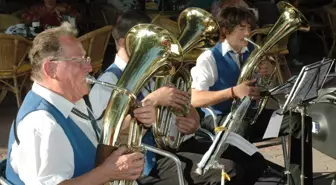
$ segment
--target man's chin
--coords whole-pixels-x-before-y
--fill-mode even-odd
[[[242,45],[243,47],[247,47],[248,46],[248,42],[246,41],[242,41]]]

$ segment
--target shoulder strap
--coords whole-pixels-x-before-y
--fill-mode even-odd
[[[118,67],[116,64],[112,64],[109,68],[104,71],[107,72],[111,72],[116,75],[116,76],[119,80],[122,74],[122,70],[119,68]]]
[[[221,43],[218,43],[215,45],[216,46],[211,49],[213,56],[214,57],[216,61],[220,61],[222,57],[222,53],[220,49],[221,47]]]

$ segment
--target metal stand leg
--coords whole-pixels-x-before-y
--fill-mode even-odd
[[[222,165],[221,178],[221,185],[225,185],[225,178],[226,174],[224,165]]]
[[[336,174],[333,175],[333,181],[332,179],[331,185],[336,185]]]
[[[184,180],[182,167],[181,162],[175,155],[169,152],[153,147],[145,144],[141,144],[141,148],[142,146],[144,149],[155,153],[169,158],[173,160],[175,163],[177,167],[178,176],[179,180],[179,185],[184,185]]]
[[[284,159],[285,173],[286,177],[287,175],[287,185],[291,185],[292,184],[291,181],[291,173],[289,169],[290,163],[288,156],[287,146],[286,141],[286,137],[284,136],[281,137],[282,141],[282,146]]]
[[[301,170],[300,181],[300,185],[311,185],[313,184],[312,171],[312,131],[311,133],[312,127],[312,120],[310,119],[307,120],[306,117],[307,110],[307,106],[304,102],[300,108],[301,108],[301,130],[302,128],[301,137]]]
[[[305,168],[304,167],[305,157],[304,153],[305,149],[305,122],[306,110],[306,106],[303,106],[303,108],[301,112],[301,127],[302,131],[301,140],[301,176],[300,174],[301,185],[304,185],[305,181],[305,170],[304,172]]]

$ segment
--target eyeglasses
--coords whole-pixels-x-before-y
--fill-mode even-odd
[[[84,57],[79,57],[67,58],[63,58],[61,57],[52,59],[51,61],[57,62],[62,61],[68,61],[77,62],[81,64],[90,64],[91,62],[91,58],[89,57],[82,56]]]

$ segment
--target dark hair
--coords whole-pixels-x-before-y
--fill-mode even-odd
[[[237,26],[242,24],[242,22],[246,22],[247,24],[251,25],[251,28],[254,29],[256,25],[256,19],[253,13],[248,10],[248,9],[240,7],[228,7],[226,8],[221,10],[220,14],[217,19],[219,25],[221,29],[221,37],[224,38],[226,34],[230,34],[234,29]],[[222,32],[223,28],[229,33],[223,32]]]
[[[151,23],[151,19],[145,12],[138,10],[131,10],[133,11],[128,11],[119,16],[116,22],[113,30],[112,33],[113,38],[117,41],[122,38],[125,38],[126,35],[129,29],[130,29],[134,26],[141,23]]]

